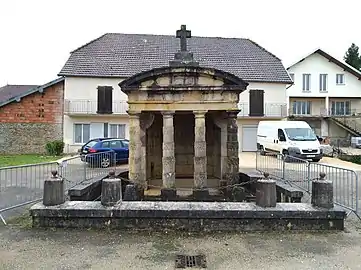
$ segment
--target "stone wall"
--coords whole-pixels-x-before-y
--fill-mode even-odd
[[[63,115],[64,93],[64,80],[45,89],[43,93],[37,92],[23,98],[18,102],[12,102],[0,108],[0,154],[16,154],[45,153],[45,145],[48,141],[57,140],[62,140],[63,136]]]
[[[194,170],[194,124],[195,126],[193,113],[189,113],[187,114],[176,114],[174,119],[175,131],[175,149],[176,167],[175,171],[176,173],[176,177],[182,177],[193,178]]]
[[[45,153],[45,144],[49,141],[58,140],[62,140],[62,124],[33,123],[0,123],[0,154],[40,154]]]

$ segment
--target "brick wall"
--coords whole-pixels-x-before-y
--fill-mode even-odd
[[[31,153],[45,153],[45,145],[48,141],[55,140],[63,140],[63,125],[64,91],[64,80],[45,89],[43,93],[38,92],[22,98],[20,102],[13,102],[0,108],[0,154]]]

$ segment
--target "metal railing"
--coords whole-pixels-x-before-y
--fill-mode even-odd
[[[264,106],[264,111],[262,116],[260,117],[287,117],[287,104],[283,103],[265,103]],[[237,105],[240,110],[240,111],[238,115],[240,117],[246,117],[251,116],[250,113],[250,103],[241,102]]]
[[[332,181],[333,187],[334,203],[347,209],[354,213],[359,217],[359,209],[358,205],[359,203],[358,176],[356,172],[346,168],[338,167],[320,163],[316,163],[290,156],[285,156],[281,154],[268,155],[262,155],[257,151],[256,158],[256,169],[261,172],[266,172],[275,179],[281,180],[302,189],[310,195],[312,194],[312,181],[320,178],[320,173],[326,173],[326,180]]]
[[[98,108],[98,104],[97,100],[72,100],[66,99],[64,102],[64,113],[73,114],[101,114],[101,112],[97,112]],[[119,100],[117,101],[113,101],[112,104],[112,113],[115,114],[127,114],[128,106],[128,104],[126,100]]]
[[[43,189],[44,181],[51,177],[51,171],[58,171],[58,175],[64,180],[64,187],[66,192],[71,188],[80,183],[96,177],[101,178],[107,175],[111,169],[117,171],[116,154],[111,151],[107,152],[103,152],[90,154],[84,157],[78,156],[67,158],[54,162],[5,167],[0,167],[0,218],[5,225],[6,223],[3,213],[11,210],[37,202],[42,200],[43,194]]]

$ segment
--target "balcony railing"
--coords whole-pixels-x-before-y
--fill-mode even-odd
[[[98,102],[95,100],[65,100],[64,109],[64,113],[71,114],[87,114],[92,115],[103,114],[101,113],[97,113],[98,107]],[[113,101],[112,104],[112,113],[115,114],[127,114],[128,106],[128,104],[126,100],[120,100],[118,101]]]
[[[291,107],[289,110],[289,114],[290,116],[303,117],[332,117],[330,116],[337,117],[347,117],[354,116],[361,117],[361,110],[359,109],[355,109],[341,110],[331,109],[321,108],[318,110],[312,110],[308,113],[305,109],[305,111],[299,111],[295,110]]]
[[[283,103],[265,103],[264,106],[264,110],[263,115],[257,116],[258,117],[269,117],[282,118],[287,117],[287,104]],[[240,111],[238,115],[240,117],[252,117],[252,115],[250,115],[250,104],[248,103],[242,103],[242,102],[238,104],[238,109],[239,107]]]

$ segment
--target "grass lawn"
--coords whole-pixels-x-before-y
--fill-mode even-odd
[[[38,155],[32,154],[34,155],[28,154],[30,155],[0,155],[0,167],[11,166],[21,165],[38,163],[55,161],[61,158],[61,157]]]

